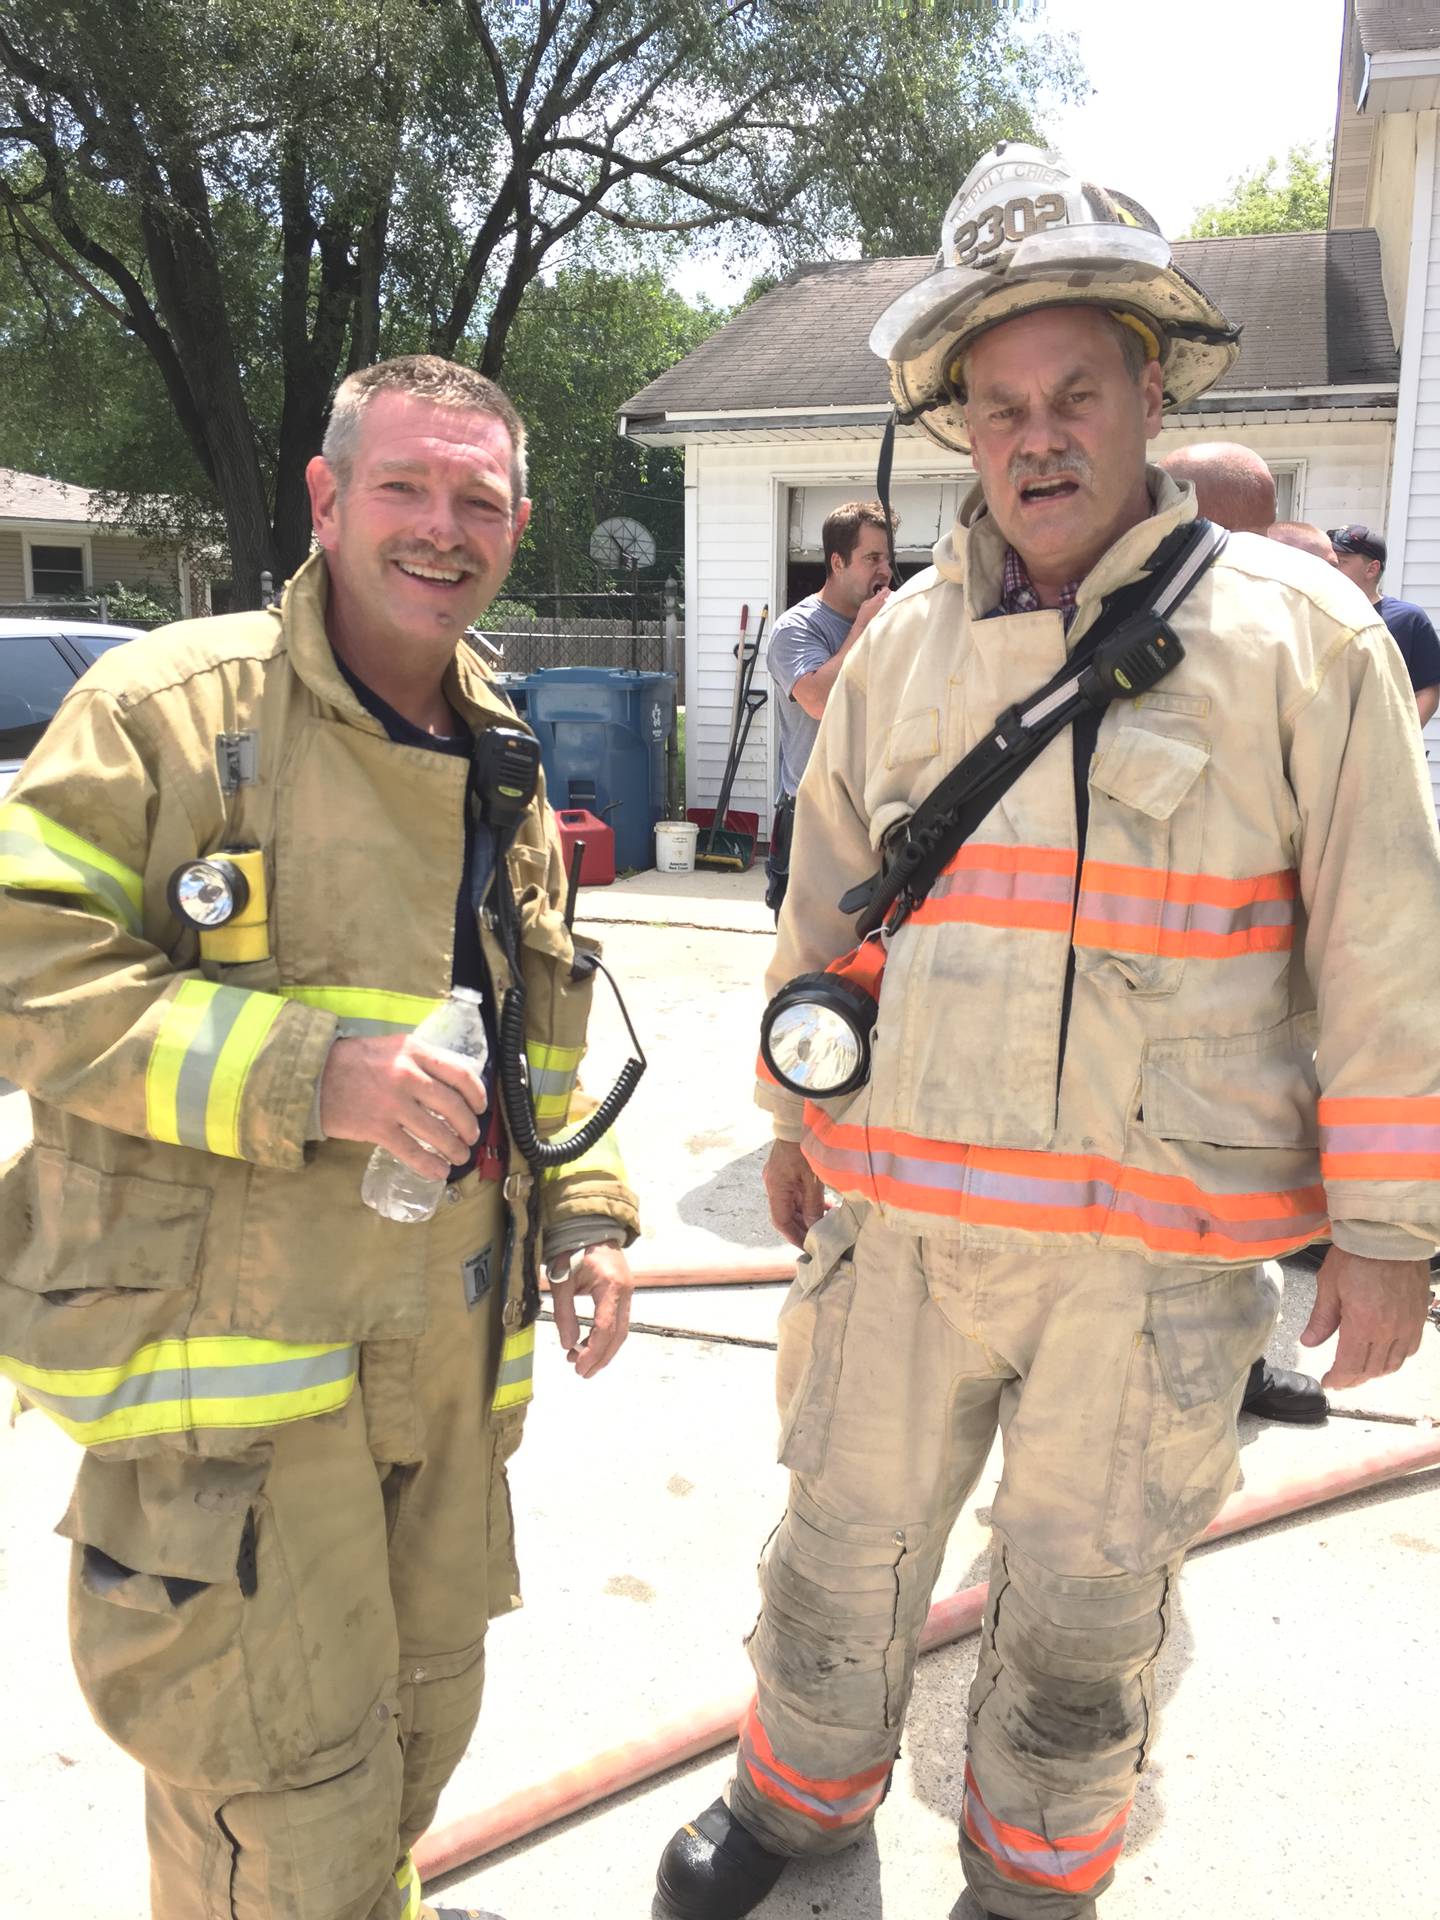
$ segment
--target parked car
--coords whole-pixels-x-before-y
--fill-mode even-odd
[[[8,788],[26,755],[34,747],[66,693],[104,651],[140,636],[140,629],[74,621],[15,618],[0,620],[0,795]]]

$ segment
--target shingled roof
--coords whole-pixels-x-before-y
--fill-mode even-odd
[[[1440,49],[1440,14],[1433,0],[1356,0],[1356,16],[1364,51],[1371,56],[1388,53],[1419,52]]]
[[[94,510],[92,491],[17,470],[0,467],[0,522],[11,520],[88,524],[99,517]]]
[[[885,407],[890,399],[884,365],[867,348],[870,329],[887,304],[931,269],[930,256],[819,264],[797,271],[623,405],[629,430],[699,415],[828,416]],[[1394,389],[1398,380],[1398,364],[1385,305],[1377,234],[1364,230],[1262,235],[1176,243],[1175,260],[1244,329],[1241,356],[1215,392],[1286,394],[1333,387]]]

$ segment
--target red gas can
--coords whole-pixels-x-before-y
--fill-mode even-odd
[[[567,881],[571,868],[575,842],[585,842],[579,878],[582,885],[600,885],[612,883],[615,878],[614,831],[597,816],[584,809],[556,810],[556,817],[563,850]]]

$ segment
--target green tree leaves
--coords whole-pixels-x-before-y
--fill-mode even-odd
[[[1321,230],[1327,226],[1330,164],[1328,150],[1318,153],[1313,146],[1292,146],[1282,173],[1275,157],[1249,174],[1236,178],[1225,201],[1198,210],[1186,238],[1220,237],[1260,233]]]

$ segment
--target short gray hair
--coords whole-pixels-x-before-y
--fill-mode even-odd
[[[321,450],[342,488],[350,480],[363,414],[377,394],[388,391],[413,396],[446,408],[488,414],[504,424],[511,442],[510,483],[512,516],[527,492],[526,427],[512,402],[497,384],[469,367],[434,355],[399,356],[355,371],[342,382],[334,398]]]

